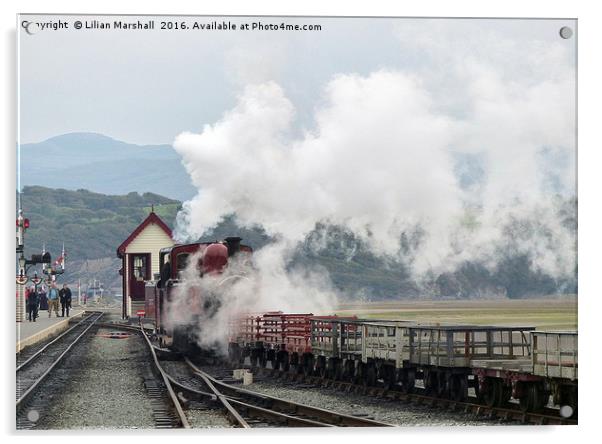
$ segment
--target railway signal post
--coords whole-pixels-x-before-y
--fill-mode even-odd
[[[26,260],[24,256],[24,238],[26,229],[29,227],[29,220],[23,217],[23,212],[20,207],[16,221],[16,253],[19,254],[18,262],[19,268],[17,273],[16,282],[17,293],[16,296],[16,321],[21,322],[25,320],[26,309],[25,304],[25,286],[28,280],[26,273]]]

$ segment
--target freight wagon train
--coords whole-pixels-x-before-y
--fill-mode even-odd
[[[419,380],[427,394],[461,401],[467,399],[469,387],[473,389],[480,402],[489,406],[501,406],[511,399],[517,400],[524,411],[538,411],[548,404],[551,395],[554,405],[567,406],[569,415],[576,416],[578,378],[577,332],[549,332],[535,331],[534,327],[514,327],[459,325],[433,325],[402,321],[383,321],[331,316],[315,316],[311,313],[293,314],[271,312],[241,317],[231,321],[228,357],[232,365],[241,365],[248,357],[252,366],[266,367],[321,377],[373,386],[381,384],[388,388],[412,392]],[[174,315],[188,321],[172,326],[166,319],[168,307],[182,282],[182,273],[193,256],[198,260],[197,268],[201,275],[220,276],[235,257],[250,257],[253,249],[241,244],[241,238],[231,237],[222,241],[176,245],[160,251],[161,275],[146,286],[146,315],[154,318],[157,335],[163,345],[186,351],[194,349],[194,334],[198,334],[198,318],[217,308],[220,304],[219,293],[213,299],[190,290],[187,302],[178,309],[186,312]]]
[[[233,365],[240,365],[248,355],[253,366],[266,367],[269,363],[272,368],[372,386],[379,384],[408,393],[415,390],[417,380],[421,381],[426,394],[460,401],[467,400],[469,387],[473,387],[479,401],[491,407],[501,407],[512,398],[518,401],[522,410],[532,412],[541,411],[548,403],[551,395],[553,404],[571,407],[562,411],[575,418],[577,411],[578,367],[577,360],[577,332],[536,332],[534,327],[515,327],[460,325],[432,325],[403,321],[384,321],[305,314],[289,314],[273,312],[240,318],[233,323],[229,349],[229,359]]]

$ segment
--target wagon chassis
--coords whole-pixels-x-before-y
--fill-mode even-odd
[[[318,376],[311,376],[258,367],[251,369],[260,375],[269,377],[276,381],[294,381],[299,383],[310,384],[322,388],[332,388],[346,392],[396,400],[409,404],[424,405],[435,407],[446,408],[453,411],[462,411],[466,413],[473,413],[488,419],[497,418],[504,421],[516,420],[526,424],[549,425],[576,425],[577,421],[573,419],[560,417],[556,409],[544,409],[544,412],[523,412],[516,405],[510,404],[498,407],[494,406],[488,406],[478,403],[477,398],[471,397],[464,401],[458,401],[426,395],[424,389],[417,388],[411,393],[405,393],[400,391],[387,389],[383,387],[374,387],[342,381],[338,381]]]

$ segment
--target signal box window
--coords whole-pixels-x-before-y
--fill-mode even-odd
[[[141,281],[148,280],[150,276],[147,276],[147,255],[136,255],[133,259],[133,276],[136,280]]]

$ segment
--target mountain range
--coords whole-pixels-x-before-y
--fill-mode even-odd
[[[38,143],[21,144],[21,186],[35,185],[73,190],[84,189],[105,194],[119,195],[133,192],[154,193],[180,200],[187,200],[197,194],[181,162],[180,157],[170,145],[138,145],[122,142],[98,133],[70,133],[50,138]]]

